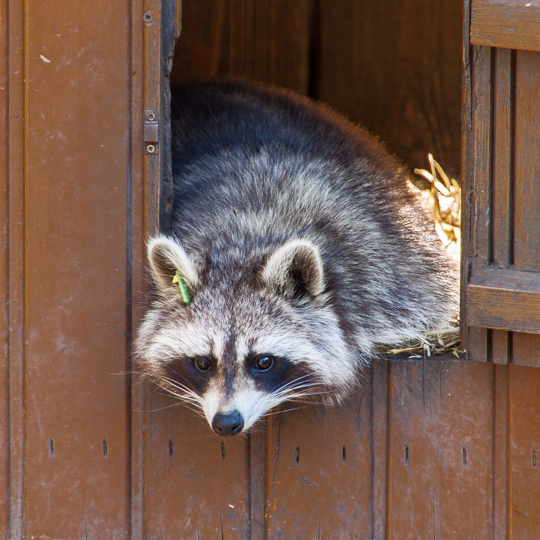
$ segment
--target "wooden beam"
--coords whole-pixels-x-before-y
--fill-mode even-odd
[[[533,51],[540,51],[540,34],[538,30],[540,26],[540,3],[536,0],[479,0],[472,0],[470,43],[474,45],[480,45],[503,48]]]
[[[475,271],[467,287],[467,309],[469,325],[512,331],[535,333],[540,333],[540,275],[530,272],[502,269],[485,268]]]

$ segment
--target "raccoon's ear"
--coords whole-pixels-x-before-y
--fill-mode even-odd
[[[164,236],[159,236],[150,239],[148,243],[148,258],[150,265],[151,274],[154,281],[162,291],[174,291],[184,296],[178,284],[172,284],[178,270],[188,289],[188,299],[192,292],[196,289],[199,283],[199,279],[195,266],[181,245],[174,239]],[[185,298],[184,302],[189,303]]]
[[[265,282],[281,294],[291,297],[317,296],[324,291],[325,285],[323,263],[318,248],[310,242],[305,240],[293,240],[280,247],[271,255],[266,263],[262,276]]]

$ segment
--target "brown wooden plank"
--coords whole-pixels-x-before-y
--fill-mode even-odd
[[[267,528],[266,521],[266,465],[267,461],[266,448],[266,419],[257,426],[257,430],[252,431],[249,435],[249,486],[250,508],[250,540],[265,540]]]
[[[534,539],[540,538],[540,464],[537,457],[539,453],[540,443],[540,424],[537,420],[540,416],[540,369],[511,365],[509,369],[509,428],[508,451],[509,483],[508,487],[509,505],[509,516],[508,538],[513,539],[521,538]]]
[[[183,31],[175,52],[175,62],[171,76],[172,83],[176,83],[190,76],[204,77],[221,76],[239,76],[289,88],[305,94],[308,90],[309,78],[310,16],[310,0],[289,1],[285,0],[184,0]]]
[[[516,365],[527,366],[540,366],[540,339],[538,334],[514,333],[513,338],[512,351],[513,361]]]
[[[461,114],[461,179],[462,183],[461,198],[461,230],[460,277],[460,316],[461,346],[470,359],[470,331],[467,325],[466,300],[466,287],[472,264],[472,221],[470,199],[473,192],[473,182],[474,160],[472,130],[472,48],[469,44],[470,0],[464,0],[463,11],[462,57]],[[474,344],[471,351],[475,352]]]
[[[9,246],[8,263],[9,309],[8,313],[9,331],[8,343],[9,379],[9,476],[8,508],[9,516],[9,532],[12,538],[23,538],[24,503],[24,482],[25,464],[24,447],[25,425],[24,374],[25,336],[23,331],[25,318],[24,259],[25,217],[24,187],[25,165],[24,145],[25,135],[25,83],[24,36],[25,6],[19,2],[10,2],[8,7],[9,51],[8,68],[9,72],[8,89],[9,136],[8,145],[8,222]]]
[[[540,236],[538,232],[540,228],[540,191],[538,187],[540,180],[540,134],[538,128],[540,121],[540,53],[518,52],[516,61],[515,152],[515,223],[514,262],[517,269],[540,271]]]
[[[521,0],[472,0],[472,6],[470,44],[513,49],[536,51],[540,51],[540,5],[537,1],[525,2]]]
[[[512,51],[504,49],[493,49],[493,103],[492,180],[492,231],[490,260],[494,266],[506,267],[513,263],[513,187],[512,183],[513,169],[513,91],[512,68]],[[507,332],[493,331],[491,338],[492,362],[502,364],[508,363],[508,342],[509,336]]]
[[[540,194],[537,188],[540,181],[540,137],[537,126],[540,122],[540,53],[518,51],[516,61],[515,91],[516,95],[515,114],[515,215],[514,262],[516,268],[540,272],[540,201]],[[533,365],[540,366],[540,336],[533,336],[518,334],[514,338],[515,361],[523,365]]]
[[[476,271],[472,276],[467,289],[467,313],[469,325],[521,332],[540,333],[540,274],[513,270],[485,268]]]
[[[128,438],[126,427],[126,387],[124,378],[126,346],[126,251],[127,171],[129,135],[126,119],[131,74],[126,68],[131,51],[126,22],[129,12],[126,2],[81,4],[52,1],[44,5],[31,2],[26,4],[25,98],[26,102],[25,139],[18,142],[25,150],[25,237],[24,241],[25,315],[24,329],[25,349],[25,475],[24,537],[78,538],[89,537],[125,538],[128,532],[129,494],[127,490]]]
[[[474,157],[472,191],[472,221],[473,248],[472,271],[484,267],[490,262],[490,231],[491,227],[489,210],[490,204],[490,189],[491,109],[492,95],[491,91],[492,65],[491,49],[484,47],[476,47],[473,53],[473,63],[472,130],[473,146],[472,150]]]
[[[493,413],[493,364],[427,361],[423,362],[402,361],[392,363],[390,378],[391,391],[389,417],[390,427],[389,452],[388,521],[387,538],[397,540],[439,538],[492,538]]]
[[[182,0],[182,32],[175,49],[173,69],[171,75],[171,83],[177,83],[187,77],[194,77],[207,78],[217,76],[220,71],[220,63],[225,45],[223,38],[226,22],[225,16],[228,4],[227,0],[204,0],[200,1],[188,0]]]
[[[366,378],[362,377],[360,386],[352,397],[341,407],[333,409],[320,406],[303,406],[299,409],[282,413],[269,419],[267,486],[267,501],[268,538],[288,540],[292,538],[373,538],[372,519],[372,481],[373,459],[371,436],[372,423],[371,418],[372,411],[370,377],[366,371]],[[290,408],[291,404],[285,404],[282,409]]]
[[[0,125],[4,129],[0,130],[0,238],[0,538],[7,538],[9,530],[9,488],[10,484],[9,465],[9,435],[10,431],[9,420],[9,340],[9,234],[9,141],[8,137],[10,112],[7,87],[9,83],[9,45],[7,39],[3,39],[0,48]],[[3,36],[8,36],[8,1],[0,2],[0,31]]]
[[[144,225],[146,221],[144,216],[145,200],[143,158],[143,97],[144,57],[141,53],[144,49],[143,33],[144,25],[140,23],[145,12],[143,0],[131,0],[131,41],[132,53],[129,62],[129,71],[132,75],[131,94],[131,110],[127,110],[131,135],[130,160],[131,186],[127,186],[128,210],[127,221],[131,231],[127,239],[128,258],[127,266],[131,276],[126,297],[126,312],[128,319],[126,341],[131,344],[142,315],[141,295],[145,289],[144,260]],[[130,495],[129,538],[135,540],[143,540],[143,491],[143,424],[144,396],[140,384],[134,384],[132,374],[134,367],[130,352],[128,352],[126,366],[126,378],[129,386],[126,398],[130,414],[125,418],[130,438],[129,471],[127,481]]]
[[[221,438],[213,433],[206,420],[175,401],[152,391],[147,443],[145,449],[145,538],[157,539],[168,538],[222,538],[241,540],[248,538],[250,533],[249,476],[249,450],[248,439],[244,437]]]
[[[164,66],[163,57],[169,58],[169,42],[165,42],[162,31],[174,23],[170,20],[166,25],[162,18],[164,12],[168,14],[170,2],[155,0],[144,0],[132,6],[135,30],[140,32],[141,57],[135,56],[138,66],[133,67],[132,73],[141,73],[133,82],[134,94],[132,103],[133,151],[133,172],[138,175],[133,180],[132,219],[132,234],[131,243],[133,288],[131,294],[132,337],[136,335],[136,331],[143,314],[142,305],[137,300],[146,289],[145,276],[142,272],[146,241],[149,235],[155,234],[160,229],[160,205],[163,185],[170,176],[164,165],[168,158],[164,141],[168,139],[164,128],[167,117],[164,113]],[[131,421],[131,535],[138,540],[146,538],[146,515],[148,504],[147,476],[155,474],[152,468],[147,466],[145,455],[149,451],[149,436],[151,389],[140,385],[140,380],[136,379],[131,389],[132,410]],[[149,153],[143,141],[142,126],[147,117],[144,111],[157,111],[160,128],[157,152]],[[170,15],[176,17],[174,12]]]
[[[231,74],[252,77],[257,80],[293,89],[304,94],[308,92],[310,31],[310,0],[299,0],[292,2],[288,0],[253,0],[249,2],[242,0],[230,0],[230,33],[231,43],[229,63]],[[250,27],[248,23],[245,28],[253,31],[249,41],[238,39],[245,29],[238,24],[241,19],[238,15],[250,18],[255,23]],[[253,8],[247,4],[252,4]]]
[[[382,139],[410,168],[426,166],[426,153],[431,152],[447,171],[457,173],[460,167],[460,99],[461,67],[460,63],[462,2],[457,0],[448,1],[412,0],[402,3],[389,0],[362,2],[355,0],[341,0],[338,5],[334,0],[320,0],[320,61],[318,67],[319,76],[314,97],[328,103],[354,121],[364,125]]]
[[[466,336],[466,343],[465,347],[466,351],[467,359],[476,362],[488,362],[490,359],[490,355],[489,350],[491,346],[491,337],[489,334],[490,331],[483,328],[471,326],[467,326]]]
[[[471,60],[472,80],[471,96],[470,157],[468,161],[469,169],[464,172],[467,179],[463,195],[464,205],[467,209],[465,215],[469,217],[468,226],[464,228],[465,245],[468,249],[467,256],[463,263],[463,281],[467,280],[473,269],[484,267],[488,264],[490,253],[490,225],[488,209],[490,202],[490,150],[491,128],[490,118],[492,65],[491,50],[485,47],[473,47]],[[468,358],[477,361],[488,361],[488,336],[485,329],[471,328],[465,333]],[[466,286],[461,290],[465,296],[465,311],[470,303],[466,300],[468,291]],[[466,310],[464,325],[471,325],[469,314]]]
[[[127,217],[130,234],[127,239],[129,273],[131,280],[128,284],[126,309],[128,318],[126,340],[131,345],[143,313],[142,293],[146,291],[146,277],[144,272],[145,242],[148,235],[158,229],[160,213],[159,209],[163,152],[151,155],[146,152],[143,140],[144,110],[161,110],[163,90],[162,54],[168,58],[166,42],[161,47],[162,39],[162,9],[167,12],[170,2],[155,0],[132,0],[131,5],[131,41],[132,53],[129,59],[128,71],[131,75],[131,109],[128,114],[131,137],[130,156],[130,184],[127,191],[128,203]],[[127,420],[130,438],[130,467],[128,481],[130,501],[129,537],[138,540],[144,539],[144,460],[145,427],[150,419],[147,410],[148,389],[140,385],[137,377],[132,384],[131,372],[134,368],[132,356],[128,354],[127,365],[129,389],[127,399],[132,412]],[[172,11],[171,27],[178,23]],[[163,128],[158,137],[163,142]],[[164,125],[164,118],[160,118],[160,124]]]
[[[491,261],[494,266],[506,267],[513,263],[513,255],[511,247],[513,240],[513,223],[512,219],[513,203],[512,197],[513,155],[513,104],[512,51],[503,49],[493,49],[494,84],[493,107],[493,149],[492,200],[493,224],[491,246]]]
[[[388,430],[389,362],[385,360],[373,361],[372,378],[372,400],[373,404],[372,419],[373,443],[373,533],[373,539],[386,539],[387,505],[388,465]]]
[[[508,369],[506,366],[495,365],[494,420],[494,458],[493,481],[493,538],[500,539],[507,539],[508,477]]]
[[[507,364],[511,358],[509,358],[510,352],[511,354],[509,341],[511,333],[499,330],[493,330],[491,333],[491,344],[492,342],[491,351],[491,360],[496,364]]]

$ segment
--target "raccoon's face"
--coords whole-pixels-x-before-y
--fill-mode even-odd
[[[311,243],[299,240],[291,241],[262,258],[263,263],[252,266],[223,262],[210,263],[210,268],[202,268],[190,259],[178,242],[166,237],[159,237],[149,242],[149,258],[152,276],[158,289],[158,298],[146,315],[137,340],[137,353],[143,373],[165,390],[201,409],[215,432],[222,436],[236,435],[248,429],[272,408],[284,401],[294,399],[315,399],[329,403],[336,403],[347,393],[355,378],[355,360],[344,340],[337,318],[330,305],[325,287],[323,266],[317,248]]]

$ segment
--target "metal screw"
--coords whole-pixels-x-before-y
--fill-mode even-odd
[[[149,154],[153,154],[155,151],[155,146],[150,144],[151,145],[147,145],[147,151]]]
[[[152,13],[149,11],[148,11],[144,13],[143,17],[143,21],[147,24],[148,24],[152,23],[153,19]]]
[[[156,117],[155,113],[151,112],[150,111],[147,115],[147,121],[153,122],[154,121]]]

